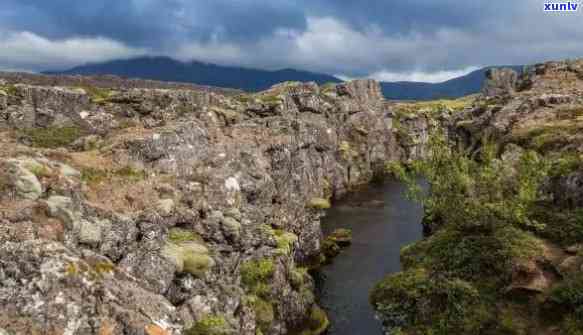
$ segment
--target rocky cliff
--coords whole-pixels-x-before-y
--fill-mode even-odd
[[[406,144],[398,132],[391,105],[383,100],[378,82],[358,81],[320,87],[314,84],[283,83],[257,95],[225,95],[207,90],[139,88],[94,86],[78,77],[75,87],[36,86],[11,80],[0,82],[0,330],[1,334],[253,334],[320,333],[326,320],[314,302],[313,282],[306,270],[320,263],[321,232],[319,219],[329,201],[383,173],[386,162],[406,160],[422,152],[428,120],[420,116],[409,119],[406,127],[415,130],[415,141]],[[46,75],[38,84],[46,85]]]

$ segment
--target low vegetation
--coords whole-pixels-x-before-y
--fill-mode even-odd
[[[548,229],[547,221],[533,215],[532,208],[536,206],[541,196],[541,185],[549,173],[550,163],[533,151],[524,152],[514,164],[497,158],[498,147],[485,141],[479,157],[473,157],[468,153],[451,148],[442,135],[430,139],[428,160],[414,162],[408,168],[395,163],[387,168],[409,184],[411,197],[423,203],[426,211],[425,224],[432,235],[426,239],[404,248],[401,254],[404,272],[388,277],[376,286],[371,295],[371,302],[376,308],[386,327],[396,334],[459,334],[474,333],[479,334],[500,333],[504,326],[504,320],[497,312],[496,302],[505,300],[503,292],[511,285],[514,265],[523,261],[542,258],[543,249],[542,241],[537,235]],[[431,192],[424,192],[416,182],[416,177],[421,173],[431,185]]]
[[[84,131],[78,127],[74,126],[67,126],[63,127],[32,128],[21,130],[18,136],[30,142],[32,146],[42,148],[54,148],[65,147],[71,144],[80,137],[84,135]]]

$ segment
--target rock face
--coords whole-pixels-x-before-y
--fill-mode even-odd
[[[482,93],[486,96],[497,96],[501,95],[510,94],[515,92],[518,75],[514,70],[510,69],[500,69],[495,68],[489,69],[486,73],[486,79],[483,88]]]
[[[319,258],[322,238],[319,220],[323,207],[309,205],[313,199],[328,199],[340,196],[384,171],[386,162],[408,160],[411,145],[403,146],[392,123],[393,114],[374,81],[356,81],[339,85],[318,87],[314,84],[284,83],[254,95],[225,96],[208,91],[125,88],[62,88],[10,83],[0,87],[0,164],[9,168],[0,170],[0,327],[10,334],[180,334],[187,329],[219,324],[233,334],[282,334],[305,325],[314,309],[313,283],[304,268]],[[407,125],[416,131],[415,153],[427,138],[425,123]]]

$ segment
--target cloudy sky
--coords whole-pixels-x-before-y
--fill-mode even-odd
[[[583,9],[575,13],[543,13],[543,0],[400,0],[133,0],[1,0],[0,5],[0,69],[34,71],[66,68],[84,63],[144,55],[164,55],[183,60],[196,60],[220,64],[272,69],[290,67],[333,74],[348,78],[369,77],[385,80],[441,81],[485,65],[527,64],[552,59],[583,57]]]

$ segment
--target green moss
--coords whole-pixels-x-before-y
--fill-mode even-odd
[[[259,284],[264,284],[269,282],[272,278],[275,271],[275,267],[273,259],[263,259],[259,260],[246,261],[242,264],[240,272],[242,277],[242,281],[244,285],[248,288],[255,288]]]
[[[185,335],[227,335],[233,333],[231,329],[223,316],[214,315],[210,315],[205,317],[199,321],[195,323],[193,327],[185,331]]]
[[[175,264],[178,272],[189,273],[196,277],[201,278],[215,265],[214,260],[210,257],[208,249],[201,242],[183,242],[178,244],[170,242],[167,242],[161,252],[161,256],[167,259],[171,262]]]
[[[330,324],[328,317],[325,311],[318,306],[314,305],[311,310],[308,320],[306,324],[307,327],[298,334],[301,335],[317,335],[324,334],[327,330]]]
[[[341,228],[333,231],[333,233],[326,238],[336,243],[340,246],[346,246],[350,244],[352,240],[352,229]]]
[[[328,209],[331,207],[330,201],[326,199],[320,198],[313,198],[309,200],[308,207],[321,210]]]
[[[257,324],[261,332],[268,333],[275,318],[275,314],[273,304],[257,296],[254,295],[250,295],[245,298],[245,303],[251,307],[254,311]]]
[[[27,166],[27,169],[37,177],[39,178],[43,178],[50,177],[52,174],[50,169],[45,166],[41,164],[33,164],[35,165]]]
[[[54,148],[63,147],[69,145],[82,136],[84,133],[81,129],[75,126],[70,126],[66,127],[33,128],[25,129],[20,132],[20,136],[31,142],[32,146],[44,148]]]
[[[2,85],[1,87],[0,85],[0,90],[4,92],[9,96],[14,96],[18,94],[18,88],[14,85]]]
[[[348,141],[341,141],[339,144],[339,150],[338,148],[341,157],[345,160],[349,160],[358,156],[358,152],[353,149],[351,145]]]
[[[289,254],[291,251],[294,244],[298,241],[298,236],[290,232],[287,232],[283,230],[274,230],[274,235],[277,242],[277,246],[279,251],[283,254]]]
[[[295,289],[299,289],[303,286],[306,281],[306,277],[308,276],[308,272],[307,268],[303,268],[301,267],[299,268],[294,268],[290,271],[289,275],[289,279],[290,283]]]
[[[197,234],[192,231],[178,228],[171,228],[169,231],[169,240],[173,242],[174,243],[179,244],[185,242],[191,242],[193,241],[198,242],[202,242],[202,238]]]
[[[107,102],[113,95],[114,93],[115,92],[109,89],[90,86],[83,86],[79,88],[83,89],[89,96],[92,103],[101,104]]]

